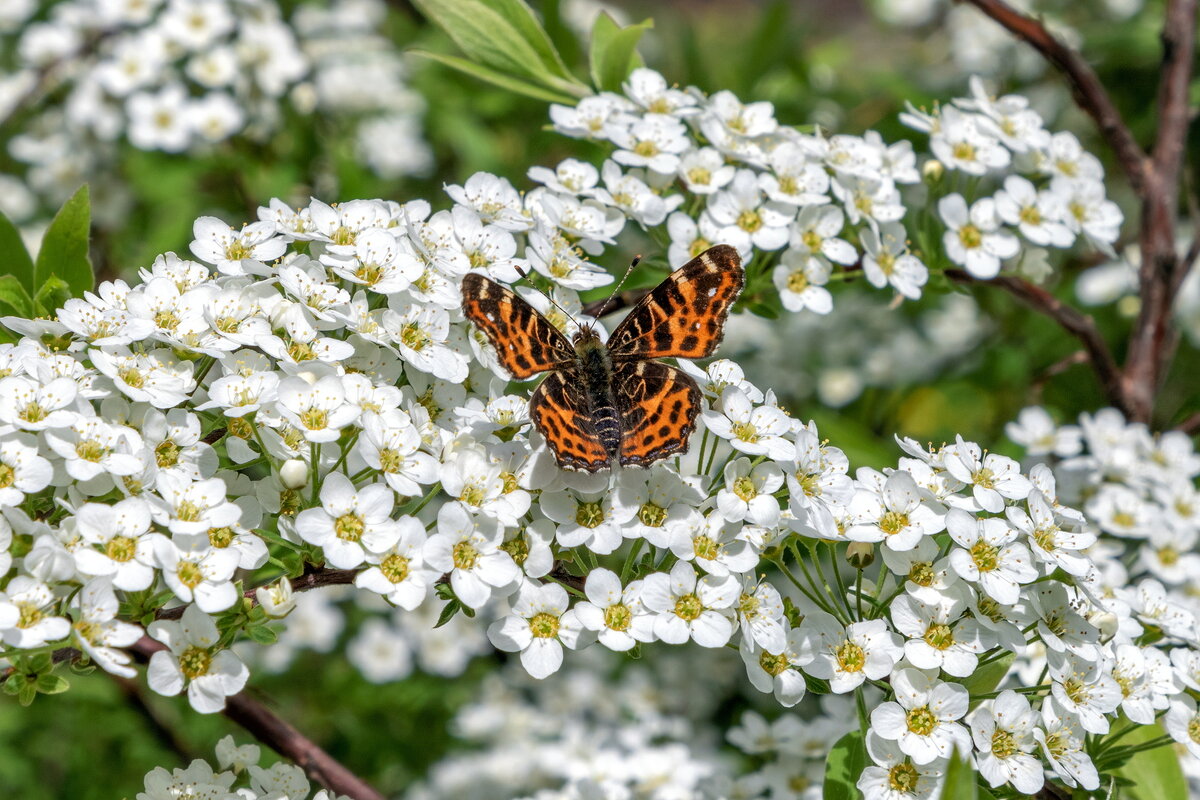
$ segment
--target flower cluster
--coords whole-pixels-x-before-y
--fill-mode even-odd
[[[23,680],[33,654],[74,650],[112,673],[134,675],[127,647],[151,653],[148,684],[163,695],[184,693],[198,712],[218,711],[249,679],[235,641],[268,641],[296,602],[289,576],[346,582],[426,626],[463,614],[536,679],[551,676],[583,649],[623,652],[683,644],[738,651],[751,686],[787,709],[818,693],[857,711],[857,732],[873,764],[855,779],[868,798],[931,797],[956,750],[973,760],[989,785],[1035,794],[1047,780],[1094,790],[1102,773],[1137,750],[1116,741],[1124,726],[1149,724],[1162,714],[1176,737],[1200,728],[1188,690],[1197,689],[1196,594],[1185,592],[1188,523],[1158,524],[1153,508],[1189,508],[1200,463],[1186,438],[1126,434],[1133,444],[1114,446],[1114,423],[1096,424],[1088,459],[1028,467],[962,439],[933,449],[902,438],[903,458],[885,469],[857,468],[810,423],[791,417],[732,360],[680,365],[698,382],[705,404],[689,452],[651,467],[590,474],[560,470],[529,416],[527,388],[509,381],[486,342],[461,316],[460,281],[469,271],[542,286],[516,288],[568,334],[579,324],[580,292],[614,280],[593,261],[632,221],[653,235],[669,227],[667,200],[620,165],[652,175],[689,151],[661,131],[695,123],[720,154],[753,157],[771,138],[763,108],[718,114],[725,101],[662,88],[636,120],[601,173],[578,161],[532,174],[544,186],[524,194],[496,176],[480,174],[447,189],[453,207],[368,200],[293,208],[275,199],[240,229],[208,216],[196,221],[190,259],[167,253],[143,270],[140,283],[106,282],[46,320],[3,319],[22,339],[0,347],[0,544],[6,576],[0,596],[0,635]],[[809,266],[854,250],[827,221],[862,203],[788,204],[760,198],[715,232],[757,252],[808,247]],[[386,624],[363,634],[356,662],[374,680],[398,679],[410,669]],[[713,223],[748,182],[786,174],[739,168],[699,214]],[[825,166],[799,171],[838,196],[884,185]],[[758,241],[736,220],[767,212],[783,214],[784,239]],[[1146,542],[1136,583],[1109,538]],[[1086,480],[1129,484],[1075,493]],[[1071,447],[1071,435],[1049,428],[1054,447]],[[651,74],[636,72],[630,87],[655,88]],[[864,235],[884,219],[851,218]],[[586,102],[554,118],[582,120]]]
[[[181,797],[234,798],[241,800],[310,800],[337,800],[333,794],[323,789],[311,794],[311,784],[301,768],[280,762],[268,767],[260,767],[261,747],[253,744],[237,746],[232,736],[226,736],[217,743],[215,750],[218,771],[209,763],[200,759],[193,760],[187,768],[169,770],[159,767],[145,775],[144,790],[136,795],[137,800],[176,800]]]
[[[972,81],[973,95],[929,114],[911,109],[901,119],[930,135],[931,158],[920,161],[911,141],[888,143],[872,130],[862,135],[807,133],[777,122],[770,102],[743,103],[727,90],[708,96],[698,90],[673,88],[656,72],[639,68],[625,82],[623,95],[606,92],[582,99],[576,107],[551,106],[554,128],[565,135],[604,141],[614,148],[601,169],[569,158],[554,169],[535,167],[529,177],[550,189],[565,212],[591,217],[591,236],[603,242],[605,215],[614,207],[648,228],[665,222],[669,263],[677,265],[716,242],[731,243],[747,257],[753,252],[748,291],[761,302],[765,281],[773,282],[783,309],[827,314],[833,305],[828,283],[861,275],[873,286],[912,300],[921,296],[931,269],[959,263],[976,279],[994,278],[1004,263],[1042,279],[1049,272],[1044,246],[1071,247],[1079,236],[1108,249],[1122,220],[1121,212],[1105,196],[1100,165],[1070,133],[1051,134],[1023,97],[990,98],[977,78]],[[998,195],[971,202],[942,174],[946,171],[967,176],[1007,177]],[[1055,177],[1049,188],[1040,191],[1017,171]],[[941,216],[931,220],[922,208],[936,204]],[[919,240],[915,251],[910,248],[910,230]],[[940,239],[929,234],[934,228],[944,231]]]
[[[155,0],[140,3],[60,0],[42,14],[37,3],[13,3],[0,23],[0,38],[18,59],[0,85],[0,120],[30,108],[35,116],[7,143],[11,156],[28,167],[25,182],[39,194],[59,202],[83,180],[111,172],[123,141],[142,151],[201,152],[233,137],[264,140],[290,111],[308,114],[317,110],[361,123],[357,130],[360,155],[380,176],[393,177],[427,171],[432,157],[419,128],[423,103],[405,86],[405,67],[395,46],[379,33],[387,9],[373,0],[336,3],[327,8],[304,4],[289,20],[276,0]],[[5,202],[5,210],[18,219],[33,211],[31,200]]]

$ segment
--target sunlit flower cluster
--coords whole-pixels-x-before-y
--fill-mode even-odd
[[[510,381],[483,337],[463,319],[459,285],[470,271],[510,284],[568,334],[582,321],[580,293],[614,281],[596,261],[629,228],[664,237],[668,201],[621,167],[652,173],[685,156],[692,115],[720,157],[758,158],[775,127],[768,110],[669,89],[636,71],[648,110],[607,135],[619,149],[600,172],[579,161],[531,174],[543,186],[523,194],[506,180],[483,173],[446,188],[453,207],[371,200],[293,207],[273,199],[254,222],[237,228],[210,216],[196,220],[190,259],[167,253],[141,271],[139,283],[106,282],[44,320],[3,319],[22,338],[0,348],[0,533],[6,577],[0,601],[2,656],[28,672],[31,656],[70,647],[111,673],[136,676],[128,648],[151,652],[146,680],[161,695],[185,694],[195,711],[218,712],[249,680],[245,642],[270,642],[297,603],[289,577],[333,577],[396,611],[358,633],[350,656],[371,681],[403,678],[426,648],[399,645],[395,629],[452,620],[474,629],[474,642],[453,654],[468,660],[484,637],[536,679],[550,677],[591,650],[621,653],[686,644],[737,652],[750,685],[783,714],[809,696],[832,695],[838,721],[814,730],[859,737],[872,765],[853,779],[868,798],[932,797],[956,750],[973,761],[989,785],[1035,794],[1046,782],[1092,790],[1128,748],[1106,737],[1121,714],[1140,725],[1164,716],[1174,738],[1196,744],[1196,603],[1186,556],[1196,536],[1191,509],[1200,462],[1187,437],[1154,437],[1105,413],[1086,420],[1078,437],[1028,413],[1012,432],[1058,465],[1022,464],[964,439],[934,447],[899,438],[904,455],[893,464],[857,467],[811,423],[792,417],[733,360],[681,365],[700,385],[704,407],[688,453],[653,466],[587,474],[561,470],[528,416],[529,386]],[[885,221],[852,217],[846,190],[880,192],[885,183],[836,171],[831,162],[787,162],[842,201],[773,205],[785,235],[758,243],[736,220],[761,208],[747,205],[712,235],[746,246],[752,287],[760,253],[809,247],[804,264],[851,258],[854,248],[828,220],[845,215],[864,235]],[[702,211],[713,223],[735,205],[785,173],[738,168]],[[799,769],[815,781],[821,759],[778,760],[779,780],[746,785],[745,797],[777,797]],[[809,137],[834,152],[873,153],[868,143]],[[733,744],[744,749],[762,724],[746,719]],[[555,111],[556,125],[587,121],[581,107]],[[1114,541],[1141,543],[1134,568]],[[582,199],[572,190],[591,181],[596,195]],[[582,796],[621,797],[621,785]]]

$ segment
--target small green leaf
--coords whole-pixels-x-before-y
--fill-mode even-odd
[[[978,800],[977,782],[974,771],[960,753],[956,751],[951,757],[946,769],[942,791],[940,796],[941,800]]]
[[[568,80],[574,80],[554,45],[549,35],[530,7],[522,0],[491,0],[489,5],[504,17],[523,37],[537,53],[543,66],[551,73]]]
[[[33,302],[25,288],[14,274],[0,276],[0,312],[10,313],[23,317],[31,317],[33,310]]]
[[[1008,673],[1015,658],[1015,653],[1008,652],[995,660],[987,663],[980,667],[973,673],[959,682],[973,696],[990,693],[996,688]]]
[[[490,68],[482,66],[470,60],[453,56],[421,50],[408,50],[410,54],[439,62],[466,74],[497,86],[511,92],[533,98],[543,102],[574,105],[578,98],[566,93],[548,89]]]
[[[444,30],[471,61],[493,71],[532,79],[546,87],[562,91],[572,96],[581,97],[587,93],[587,88],[579,82],[558,72],[557,68],[544,63],[537,44],[526,38],[525,31],[526,25],[514,26],[495,5],[474,0],[415,0],[415,5],[431,20]],[[512,7],[502,4],[509,12]]]
[[[40,288],[34,298],[34,307],[38,315],[45,315],[51,313],[62,306],[72,295],[70,285],[56,274],[42,276]]]
[[[592,79],[598,91],[620,91],[622,83],[634,69],[643,63],[636,49],[643,34],[653,26],[653,19],[647,19],[640,23],[621,28],[607,12],[601,12],[596,18],[592,28],[589,58]]]
[[[263,645],[269,645],[275,643],[278,639],[278,633],[272,628],[264,624],[247,626],[246,632],[249,638],[256,643]]]
[[[25,289],[27,295],[34,291],[34,265],[17,227],[0,211],[0,271],[13,278]]]
[[[46,281],[52,277],[58,277],[73,295],[80,296],[94,287],[94,276],[89,256],[90,204],[88,188],[85,184],[62,206],[46,230],[34,269],[34,287],[35,298],[41,296]]]
[[[69,689],[69,683],[64,677],[50,673],[41,675],[37,680],[36,685],[37,691],[42,694],[56,694],[64,692]]]
[[[30,706],[35,700],[38,693],[36,683],[27,681],[21,684],[17,694],[19,703],[25,707]]]
[[[1119,776],[1130,781],[1130,785],[1122,795],[1138,800],[1163,800],[1167,798],[1182,798],[1188,796],[1187,783],[1183,775],[1178,756],[1173,746],[1167,745],[1137,753],[1114,772]],[[1159,724],[1143,725],[1123,738],[1121,746],[1130,746],[1142,744],[1166,734]]]
[[[861,731],[856,730],[847,734],[837,741],[827,755],[823,789],[823,800],[857,800],[861,795],[857,787],[857,782],[861,774],[868,764],[864,738]]]
[[[449,622],[463,607],[457,600],[452,600],[444,607],[434,628],[438,628],[443,626]]]

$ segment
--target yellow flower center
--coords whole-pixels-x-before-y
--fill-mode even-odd
[[[336,536],[343,541],[354,542],[360,541],[365,529],[365,525],[363,520],[357,513],[347,513],[337,518],[334,523],[334,531]]]
[[[179,657],[181,671],[188,680],[193,680],[208,673],[212,663],[212,655],[208,649],[193,645],[187,648]]]

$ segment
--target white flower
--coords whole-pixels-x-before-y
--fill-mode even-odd
[[[623,527],[637,512],[631,507],[617,505],[615,493],[610,491],[584,492],[571,489],[545,492],[540,499],[540,508],[543,514],[557,524],[556,540],[564,547],[586,547],[593,552],[602,555],[610,554],[619,547],[623,539]]]
[[[1089,756],[1084,751],[1084,741],[1076,734],[1073,722],[1060,714],[1053,699],[1048,697],[1042,704],[1043,727],[1034,727],[1033,732],[1053,770],[1069,787],[1079,786],[1088,791],[1097,789],[1100,783],[1097,771]]]
[[[880,680],[890,675],[895,665],[905,654],[898,635],[888,629],[887,622],[881,619],[863,621],[844,626],[830,615],[822,612],[815,612],[805,617],[799,629],[801,643],[800,662],[806,672],[815,677],[828,680],[832,691],[840,694],[852,691],[868,680]]]
[[[177,768],[170,772],[162,767],[157,767],[146,775],[144,781],[145,792],[138,792],[137,800],[175,800],[189,795],[203,797],[225,797],[230,795],[232,786],[237,777],[233,772],[223,772],[215,775],[212,768],[207,762],[196,758],[185,770]]]
[[[797,667],[802,661],[802,642],[798,631],[792,631],[783,638],[783,645],[776,654],[763,647],[758,647],[752,639],[742,638],[739,648],[749,679],[759,692],[773,694],[777,702],[787,708],[795,706],[803,697],[806,691],[806,685],[803,675]]]
[[[1163,721],[1163,725],[1170,736],[1176,741],[1184,745],[1191,756],[1195,758],[1200,757],[1200,737],[1195,731],[1200,730],[1200,713],[1198,713],[1196,701],[1188,695],[1184,694],[1171,700],[1169,709]]]
[[[477,172],[470,177],[463,186],[449,185],[444,187],[446,192],[454,202],[473,209],[486,224],[494,224],[508,231],[525,231],[531,226],[532,220],[525,214],[519,193],[506,179],[482,172]]]
[[[128,678],[136,677],[136,670],[129,666],[132,660],[130,656],[119,649],[132,645],[142,637],[141,627],[116,619],[119,606],[110,578],[97,578],[90,581],[82,588],[78,597],[78,612],[73,628],[77,641],[90,658],[108,672]]]
[[[1080,430],[1074,426],[1056,426],[1046,410],[1036,405],[1022,409],[1015,421],[1007,423],[1005,427],[1006,436],[1025,448],[1027,456],[1036,457],[1052,454],[1062,457],[1076,456],[1080,453],[1082,446]]]
[[[1017,175],[1011,175],[1006,178],[1003,189],[994,196],[997,215],[1006,223],[1017,228],[1026,239],[1035,244],[1062,248],[1069,247],[1074,241],[1075,236],[1067,225],[1061,221],[1066,211],[1063,198],[1055,192],[1038,192],[1029,180]]]
[[[255,598],[265,614],[272,619],[284,618],[296,608],[296,597],[293,592],[291,584],[287,577],[283,576],[277,582],[267,586],[262,586],[255,590]]]
[[[1039,490],[1033,489],[1027,499],[1028,512],[1016,506],[1007,507],[1004,512],[1010,523],[1026,536],[1034,556],[1051,570],[1059,567],[1069,574],[1077,576],[1086,575],[1093,567],[1092,561],[1083,551],[1092,546],[1097,540],[1096,534],[1086,530],[1077,531],[1063,530],[1051,505]]]
[[[322,256],[321,261],[331,267],[335,273],[353,283],[365,286],[371,291],[381,294],[390,294],[402,291],[421,276],[424,268],[405,241],[400,240],[389,230],[372,228],[360,232],[355,240],[352,256],[329,253]]]
[[[1098,180],[1074,180],[1058,177],[1052,179],[1050,191],[1061,197],[1067,209],[1062,219],[1071,231],[1084,234],[1098,249],[1109,255],[1115,255],[1110,244],[1119,238],[1123,215],[1118,206],[1106,198],[1104,184]]]
[[[795,207],[773,201],[764,201],[755,173],[748,169],[740,169],[728,187],[711,196],[706,211],[721,228],[719,237],[723,242],[739,235],[748,235],[756,248],[771,251],[781,249],[788,241],[788,226],[795,214]]]
[[[540,585],[530,582],[522,584],[512,605],[512,614],[493,623],[488,629],[488,637],[495,646],[507,652],[520,652],[521,663],[533,678],[542,679],[556,672],[563,662],[563,645],[574,649],[579,646],[584,629],[574,611],[568,611],[568,597],[566,591],[556,583]]]
[[[77,416],[70,408],[78,393],[78,385],[74,380],[64,377],[56,378],[44,384],[25,376],[9,376],[0,379],[0,422],[23,430],[38,431],[69,426]]]
[[[882,738],[898,741],[900,749],[919,765],[928,764],[940,758],[947,758],[957,749],[970,753],[971,744],[969,732],[957,721],[968,711],[969,695],[967,689],[957,684],[944,683],[917,669],[901,669],[892,674],[892,686],[896,697],[895,701],[886,702],[873,709],[870,716],[872,730]]]
[[[1004,508],[1005,500],[1024,500],[1033,486],[1020,472],[1019,464],[1012,459],[993,453],[983,453],[977,444],[965,441],[959,435],[956,444],[944,450],[943,461],[945,468],[955,479],[972,487],[972,494],[979,507],[991,513],[1000,513]]]
[[[176,534],[174,538],[154,537],[153,542],[155,562],[169,588],[182,601],[194,604],[201,612],[216,613],[232,607],[239,597],[231,579],[239,564],[239,555],[234,549],[218,549],[211,546],[207,534]]]
[[[950,260],[965,267],[967,272],[978,279],[990,279],[999,274],[1002,259],[1015,257],[1021,248],[1018,239],[1010,233],[1000,230],[1000,221],[996,213],[995,201],[990,198],[979,199],[969,210],[961,194],[953,194],[942,198],[938,204],[938,211],[948,229],[944,234],[943,243]]]
[[[703,497],[699,489],[682,478],[677,472],[665,466],[657,465],[648,470],[627,470],[620,476],[613,512],[621,519],[625,519],[622,529],[625,538],[632,539],[643,538],[656,547],[665,548],[670,546],[678,527],[692,522]]]
[[[412,612],[428,595],[431,586],[438,576],[425,566],[423,549],[427,539],[424,526],[415,517],[405,516],[394,522],[394,528],[399,537],[386,551],[366,553],[366,561],[372,565],[355,576],[355,585],[382,595],[395,605]]]
[[[279,384],[277,409],[311,443],[335,442],[339,436],[342,429],[359,419],[360,411],[356,406],[346,402],[344,388],[340,378],[333,375],[326,375],[311,385],[301,377],[284,378]]]
[[[649,642],[654,640],[654,618],[641,601],[642,581],[634,581],[622,589],[619,577],[612,571],[601,568],[590,571],[584,583],[584,592],[588,599],[577,603],[573,609],[580,623],[585,629],[595,632],[600,643],[611,650],[622,652],[632,649],[638,642]]]
[[[773,494],[782,487],[784,480],[782,471],[776,463],[766,462],[752,467],[750,459],[742,457],[727,464],[723,472],[725,488],[718,491],[716,500],[719,513],[729,522],[748,522],[769,527],[776,525],[780,518],[779,500]]]
[[[6,435],[0,443],[0,506],[14,507],[20,505],[28,494],[39,492],[49,484],[53,477],[53,467],[47,459],[39,455],[35,440],[27,434],[13,432]]]
[[[859,234],[863,252],[862,263],[864,275],[869,283],[876,288],[882,288],[890,284],[900,294],[910,299],[920,299],[922,288],[928,280],[928,269],[917,257],[908,252],[903,227],[894,222],[880,225],[878,233],[869,228],[861,230]]]
[[[1070,655],[1062,659],[1049,661],[1049,671],[1052,679],[1051,695],[1061,708],[1077,717],[1082,728],[1089,733],[1102,734],[1108,733],[1110,726],[1109,716],[1118,708],[1123,698],[1121,689],[1116,680],[1098,663],[1088,663],[1076,656]]]
[[[450,573],[450,581],[456,597],[469,608],[478,609],[490,599],[495,588],[508,586],[520,577],[520,570],[510,555],[500,547],[503,542],[503,530],[496,521],[485,517],[472,517],[461,504],[451,503],[442,506],[438,513],[438,533],[430,537],[424,548],[426,564],[441,573]]]
[[[737,169],[732,165],[727,164],[719,152],[711,147],[703,147],[687,151],[680,156],[677,171],[680,179],[690,193],[697,195],[710,195],[728,185],[733,180]]]
[[[8,582],[4,592],[0,592],[0,630],[4,643],[17,648],[28,649],[41,647],[48,643],[60,640],[68,636],[71,629],[69,621],[65,618],[54,614],[56,607],[54,594],[47,584],[25,575],[17,575]]]
[[[761,648],[772,654],[782,653],[787,644],[787,633],[785,628],[783,599],[777,589],[764,580],[757,579],[752,575],[743,575],[742,580],[742,591],[735,604],[739,626],[745,644],[753,648]]]
[[[140,498],[128,498],[111,505],[100,503],[86,503],[79,507],[75,516],[76,532],[88,546],[79,547],[73,553],[76,567],[82,575],[109,577],[113,586],[124,591],[142,591],[154,582],[154,569],[153,538],[147,535],[151,525],[151,513],[146,501]]]
[[[1038,570],[1033,566],[1027,547],[1015,541],[1018,532],[999,517],[979,519],[972,514],[961,509],[951,509],[946,516],[946,529],[958,547],[950,552],[950,564],[963,579],[979,585],[984,592],[1002,604],[1010,605],[1016,603],[1020,597],[1020,585],[1037,580]]]
[[[1010,152],[1002,146],[998,140],[982,132],[976,122],[978,116],[964,113],[954,106],[944,106],[941,111],[939,128],[930,136],[930,146],[935,156],[949,169],[956,169],[970,175],[983,175],[992,170],[999,170],[1010,163]]]
[[[792,225],[789,240],[791,248],[809,256],[821,256],[836,264],[849,265],[856,262],[858,255],[853,246],[843,239],[837,238],[845,224],[845,214],[839,207],[831,205],[805,207]]]
[[[730,617],[731,609],[739,594],[739,580],[734,576],[706,576],[698,581],[694,568],[687,561],[679,561],[672,569],[671,573],[652,573],[643,580],[642,601],[649,610],[655,614],[654,632],[659,639],[670,644],[683,644],[690,639],[705,647],[722,647],[730,640],[734,627]]]
[[[920,669],[941,669],[951,676],[966,677],[974,673],[978,664],[978,655],[992,643],[978,622],[963,614],[967,603],[956,593],[945,594],[931,589],[921,589],[916,592],[903,594],[895,599],[890,606],[893,623],[899,632],[909,638],[904,644],[904,652],[910,663]]]
[[[743,536],[741,523],[728,523],[720,514],[713,513],[706,517],[694,516],[689,524],[676,527],[671,538],[670,548],[672,553],[683,561],[693,561],[708,573],[717,576],[746,573],[754,569],[759,561],[759,555],[753,543]]]
[[[194,239],[190,246],[191,252],[202,262],[214,265],[221,273],[230,275],[261,274],[266,271],[265,263],[281,257],[287,249],[287,238],[278,234],[276,226],[268,221],[252,223],[235,232],[232,227],[215,217],[207,216],[196,219],[193,228]]]
[[[175,153],[185,150],[190,143],[191,129],[187,115],[187,97],[185,88],[179,83],[172,83],[165,86],[157,93],[139,92],[130,96],[126,102],[126,110],[129,117],[128,134],[130,142],[141,150],[160,150]]]
[[[431,455],[420,451],[422,440],[415,426],[406,420],[390,415],[369,415],[363,421],[362,433],[357,442],[355,451],[367,465],[379,471],[386,482],[398,495],[410,497],[422,494],[421,486],[438,482],[438,463]]]
[[[400,528],[391,518],[395,499],[392,490],[384,483],[370,484],[359,489],[341,472],[332,472],[324,478],[320,490],[321,507],[303,510],[295,519],[296,531],[303,540],[322,548],[327,563],[338,569],[354,568],[363,563],[369,553],[381,554],[396,544],[400,534]]]
[[[854,541],[871,542],[883,542],[890,549],[898,551],[910,550],[923,539],[945,529],[944,517],[924,501],[922,493],[909,473],[898,470],[886,478],[865,467],[857,473],[861,488],[856,491],[848,507],[851,525],[846,532],[846,537]],[[875,488],[867,481],[869,477],[874,477]]]
[[[945,759],[937,759],[927,764],[918,765],[902,750],[898,742],[887,739],[869,729],[866,739],[867,753],[876,766],[865,766],[855,785],[862,792],[865,800],[933,800],[940,790],[940,782],[945,766]]]
[[[790,421],[781,409],[770,404],[753,406],[747,394],[735,386],[729,386],[722,392],[718,407],[703,412],[703,420],[707,428],[718,436],[729,441],[735,449],[750,455],[766,455],[773,460],[787,460],[794,455],[793,445],[784,438],[791,428]]]
[[[168,696],[179,694],[186,685],[190,706],[200,713],[215,713],[225,708],[227,696],[239,693],[248,681],[249,672],[244,663],[230,650],[217,648],[219,634],[214,620],[194,605],[189,605],[179,622],[160,620],[151,623],[148,630],[150,636],[166,645],[168,649],[155,652],[151,658],[147,673],[148,684],[153,691]]]
[[[1033,734],[1038,719],[1027,698],[1011,690],[1005,690],[998,695],[995,700],[974,712],[970,725],[973,740],[979,752],[977,763],[980,773],[993,788],[1009,783],[1019,792],[1029,795],[1037,793],[1044,784],[1043,768],[1040,759],[1031,754],[1037,746]]]
[[[788,248],[772,272],[772,281],[779,291],[782,303],[787,310],[797,312],[807,309],[818,314],[828,314],[832,309],[832,296],[825,286],[830,278],[831,270],[829,263],[822,258],[804,254],[800,250]]]
[[[613,155],[613,159],[620,164],[636,167],[645,167],[664,175],[674,173],[679,165],[679,156],[690,147],[686,125],[675,117],[659,113],[649,113],[635,119],[627,126],[613,127],[610,139],[619,148]]]

